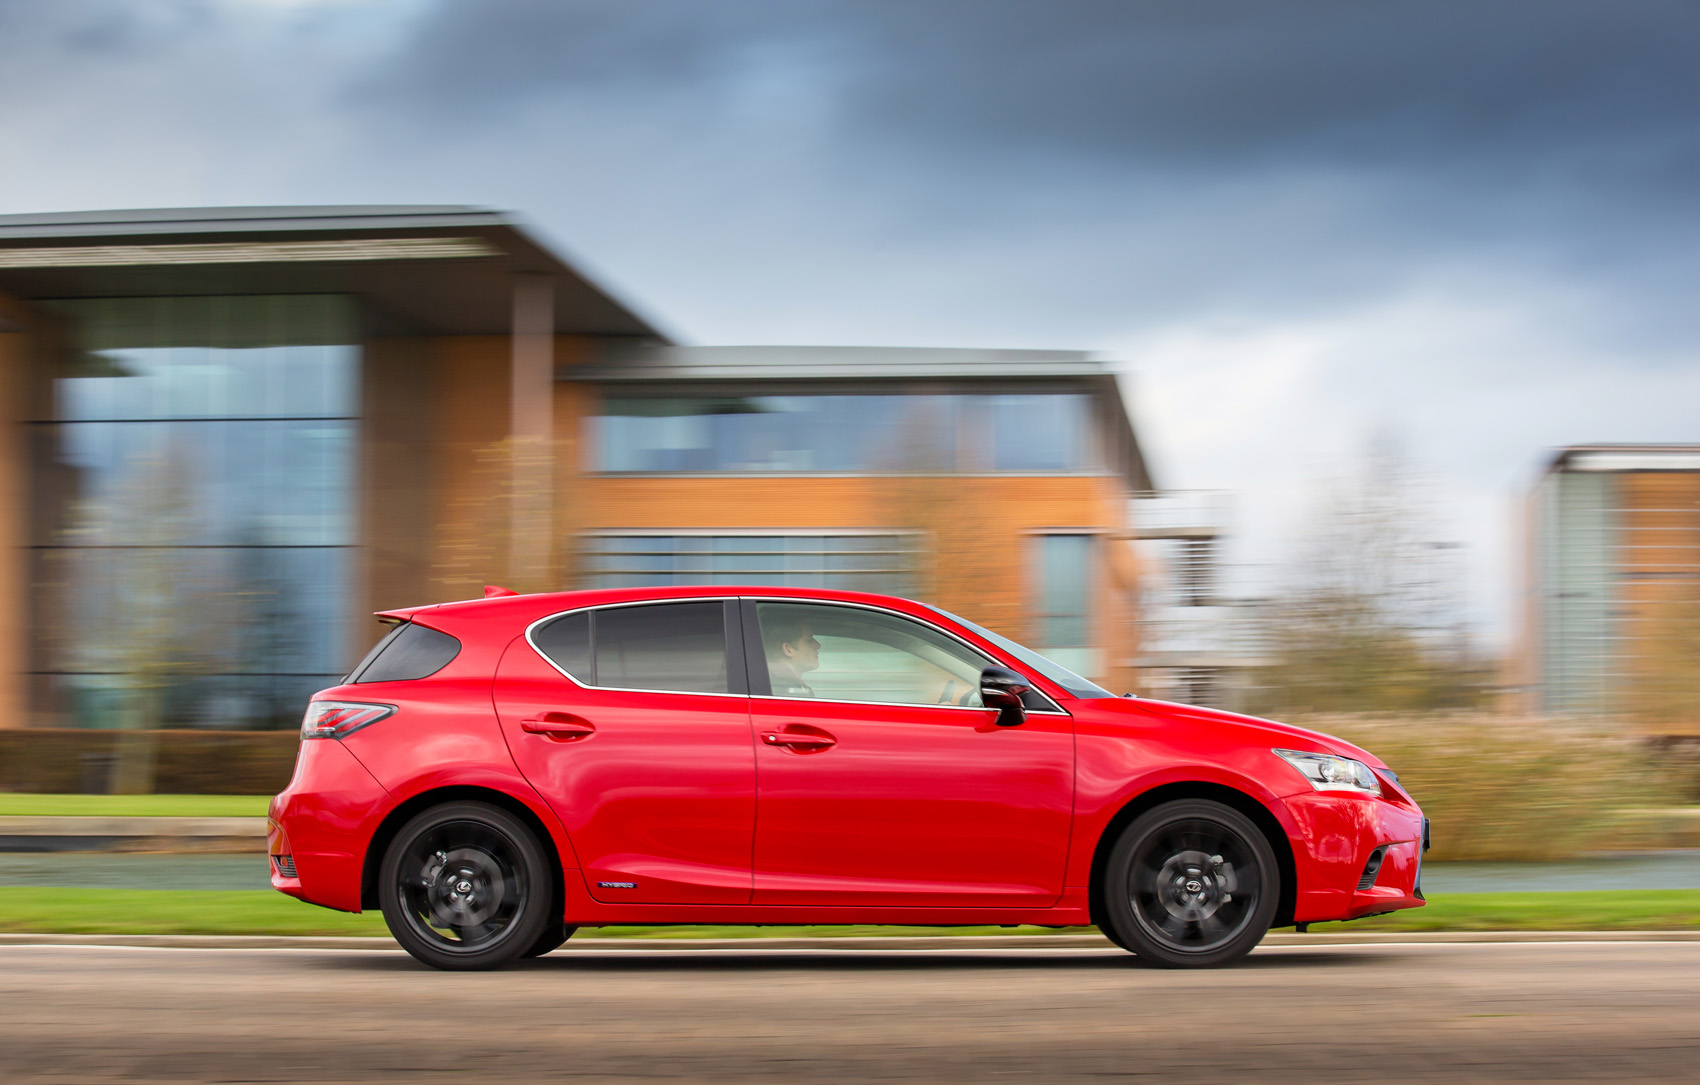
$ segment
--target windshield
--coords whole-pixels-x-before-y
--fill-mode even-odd
[[[1040,654],[1010,639],[937,607],[930,607],[936,612],[996,645],[1076,697],[1085,698],[1107,698],[1115,695]]]

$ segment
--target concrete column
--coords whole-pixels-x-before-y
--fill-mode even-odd
[[[27,658],[27,629],[30,607],[27,566],[28,520],[28,452],[22,420],[26,399],[26,369],[28,341],[21,322],[4,298],[0,298],[0,728],[21,727],[28,723]]]
[[[547,276],[528,275],[515,278],[514,291],[510,383],[510,488],[511,496],[508,574],[516,591],[555,589],[550,570],[553,482],[554,284]]]

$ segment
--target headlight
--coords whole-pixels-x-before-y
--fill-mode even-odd
[[[1298,751],[1277,748],[1272,751],[1293,766],[1318,791],[1345,791],[1381,795],[1381,786],[1375,774],[1366,764],[1353,759],[1332,755]]]

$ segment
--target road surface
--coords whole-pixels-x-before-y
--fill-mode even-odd
[[[1109,948],[955,949],[910,951],[567,949],[497,974],[429,972],[394,950],[124,948],[101,946],[0,945],[0,1045],[6,1082],[231,1082],[507,1081],[734,1082],[901,1081],[905,1082],[1158,1080],[1244,1082],[1594,1080],[1691,1083],[1700,1078],[1700,942],[1268,946],[1234,969],[1210,972],[1155,971]]]

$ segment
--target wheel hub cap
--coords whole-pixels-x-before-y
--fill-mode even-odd
[[[458,928],[476,927],[490,920],[497,912],[506,896],[505,884],[498,866],[491,856],[477,848],[462,848],[447,852],[437,852],[426,865],[421,881],[426,890],[426,900],[434,919],[443,925]]]

